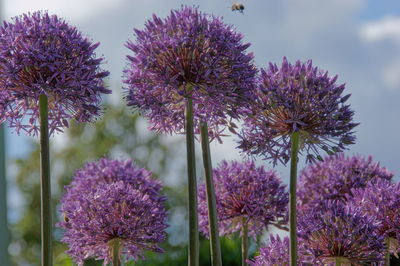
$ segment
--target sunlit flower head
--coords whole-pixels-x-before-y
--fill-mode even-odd
[[[125,80],[128,104],[140,110],[150,121],[151,129],[159,132],[172,133],[184,133],[184,121],[185,105],[187,98],[193,99],[195,131],[199,131],[199,122],[204,121],[208,123],[211,137],[219,140],[223,130],[227,127],[234,131],[236,125],[230,120],[239,118],[241,114],[240,108],[247,105],[254,97],[253,92],[257,70],[253,64],[253,55],[245,52],[250,44],[242,42],[243,36],[235,32],[234,28],[223,23],[221,18],[200,12],[197,8],[183,7],[181,9],[173,10],[167,18],[162,19],[153,14],[152,20],[148,20],[143,30],[135,29],[136,41],[129,41],[126,46],[135,54],[128,56],[128,65],[125,71]]]
[[[223,161],[218,168],[214,169],[213,174],[220,235],[228,235],[241,230],[244,222],[248,225],[248,229],[249,235],[254,236],[261,234],[263,229],[267,228],[268,225],[279,224],[285,222],[288,200],[288,194],[285,190],[285,185],[283,185],[276,172],[272,171],[267,171],[262,167],[255,166],[254,162],[249,161],[245,162],[238,162],[234,161],[230,162]],[[201,232],[207,236],[209,235],[208,218],[205,183],[199,186],[199,223]]]
[[[39,127],[39,96],[43,94],[47,95],[49,102],[49,129],[51,134],[57,131],[62,131],[62,127],[68,127],[68,120],[73,118],[80,122],[91,121],[100,114],[100,94],[112,92],[105,88],[103,80],[109,73],[100,68],[103,59],[96,57],[95,50],[100,43],[94,43],[84,36],[74,27],[69,26],[66,22],[54,15],[50,15],[46,12],[36,12],[31,14],[26,14],[13,18],[12,22],[5,22],[0,29],[0,89],[8,94],[7,98],[0,96],[0,106],[3,110],[0,116],[0,123],[7,121],[11,127],[15,128],[18,133],[22,130],[31,135],[37,135]]]
[[[61,211],[65,218],[57,225],[66,230],[62,241],[69,246],[68,252],[79,265],[83,265],[85,260],[89,258],[102,259],[105,265],[111,262],[111,243],[117,239],[121,242],[121,260],[135,260],[144,259],[143,252],[148,251],[162,252],[159,243],[165,240],[166,216],[166,211],[163,205],[165,198],[158,193],[161,187],[158,182],[142,174],[149,172],[134,167],[131,161],[119,161],[103,159],[101,161],[89,164],[77,172],[72,183],[66,188],[66,192],[61,201]],[[82,178],[87,178],[90,182],[83,182]]]
[[[290,64],[285,57],[280,68],[275,64],[270,63],[269,68],[261,70],[260,84],[258,92],[258,99],[254,101],[245,120],[239,147],[246,153],[252,155],[259,155],[267,159],[271,159],[275,165],[279,161],[285,164],[289,161],[291,144],[290,137],[293,132],[299,132],[300,138],[300,153],[305,154],[308,162],[321,158],[318,151],[321,149],[330,154],[344,150],[347,144],[354,144],[355,138],[352,130],[357,124],[352,122],[353,112],[346,102],[351,94],[342,95],[346,85],[336,85],[337,76],[331,77],[328,73],[313,66],[311,59],[305,63],[298,61],[294,64]]]

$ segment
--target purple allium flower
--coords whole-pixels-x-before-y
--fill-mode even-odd
[[[112,92],[104,87],[103,80],[109,73],[100,69],[103,58],[96,58],[95,51],[99,43],[94,44],[74,27],[69,26],[65,21],[45,12],[36,12],[32,14],[26,14],[14,18],[12,23],[5,22],[0,29],[0,90],[6,92],[7,98],[0,96],[0,124],[7,120],[10,126],[15,128],[18,133],[23,130],[32,135],[38,134],[39,97],[42,93],[48,96],[49,106],[49,123],[50,135],[57,131],[62,131],[62,127],[68,127],[68,119],[73,118],[80,122],[87,122],[99,115],[100,111],[99,105],[101,93],[108,93]]]
[[[106,158],[103,158],[95,162],[87,163],[83,168],[76,171],[70,186],[72,188],[68,195],[72,197],[77,196],[85,191],[96,188],[99,183],[105,183],[107,184],[120,181],[129,184],[135,188],[153,197],[154,200],[163,199],[159,194],[162,188],[161,184],[159,181],[152,178],[152,173],[144,168],[139,168],[135,166],[132,160],[114,160]]]
[[[386,238],[389,243],[389,249],[391,253],[397,254],[400,250],[399,244],[400,240],[400,183],[394,184],[386,180],[375,180],[377,181],[368,183],[365,188],[352,189],[352,197],[348,197],[350,204],[353,204],[359,208],[366,215],[374,217],[381,223],[378,229],[378,233]]]
[[[271,235],[269,244],[265,246],[260,248],[260,254],[252,260],[248,261],[251,266],[290,266],[289,260],[290,262],[289,255],[289,238],[284,236],[283,241],[278,235],[275,237]],[[299,249],[298,260],[297,264],[301,266],[308,266],[315,265],[310,262],[306,262],[303,256],[303,247],[302,242],[300,242]]]
[[[298,197],[300,206],[306,208],[318,205],[324,200],[335,200],[346,201],[346,195],[351,195],[352,189],[365,187],[370,180],[391,180],[394,175],[385,168],[380,166],[379,163],[374,162],[371,156],[366,158],[359,156],[346,157],[343,153],[334,156],[326,157],[323,162],[318,162],[305,168],[301,173],[298,188]]]
[[[275,239],[274,235],[270,237],[270,243],[266,246],[260,248],[260,252],[259,256],[255,257],[255,261],[250,261],[250,265],[255,266],[266,266],[264,265],[273,266],[280,266],[289,265],[289,238],[285,237],[282,241],[278,234]]]
[[[147,250],[159,252],[164,251],[157,245],[166,238],[165,232],[166,224],[166,211],[163,205],[165,198],[159,194],[161,187],[159,182],[151,178],[151,173],[144,169],[135,168],[131,160],[123,161],[103,159],[96,162],[90,163],[81,169],[77,171],[71,184],[66,187],[66,193],[61,200],[61,212],[65,215],[65,220],[57,225],[65,229],[65,234],[63,240],[69,247],[67,253],[71,255],[79,265],[83,265],[84,260],[89,258],[104,259],[104,266],[111,261],[110,241],[118,239],[122,242],[122,255],[126,260],[133,259],[143,259],[143,252]]]
[[[312,161],[316,159],[322,159],[318,152],[319,147],[330,154],[344,150],[346,144],[353,144],[355,140],[352,129],[358,124],[352,122],[353,112],[345,102],[351,95],[342,96],[345,85],[336,85],[337,76],[333,77],[328,76],[328,72],[324,71],[312,66],[311,59],[305,63],[298,61],[292,66],[284,57],[281,69],[271,62],[268,69],[261,69],[260,85],[258,92],[258,99],[254,101],[245,120],[243,131],[240,135],[241,139],[239,147],[248,154],[260,154],[266,159],[272,159],[275,165],[278,160],[285,164],[289,161],[291,144],[290,139],[291,133],[298,131],[300,135],[300,154],[303,150],[307,156],[307,161]]]
[[[375,263],[383,261],[384,242],[384,238],[376,233],[379,223],[375,218],[361,213],[356,208],[348,206],[341,202],[337,201],[324,201],[318,208],[312,209],[307,209],[299,214],[298,224],[299,236],[305,247],[307,254],[311,258],[324,265],[334,265],[334,259],[339,258],[346,265],[364,265],[373,262]]]
[[[168,133],[184,133],[184,115],[186,98],[192,97],[193,101],[195,130],[199,133],[199,122],[204,121],[208,123],[211,138],[216,138],[220,141],[221,132],[227,126],[234,131],[235,126],[230,120],[240,118],[240,107],[247,104],[254,98],[253,92],[255,77],[257,71],[253,63],[253,55],[244,51],[251,45],[242,41],[243,36],[235,32],[234,28],[223,23],[221,18],[202,13],[197,8],[183,7],[178,10],[173,10],[166,19],[161,19],[154,15],[152,20],[147,21],[144,31],[135,29],[136,42],[129,41],[126,46],[134,52],[134,56],[128,56],[129,65],[125,71],[125,80],[128,104],[142,111],[150,120],[152,130]]]
[[[223,161],[218,168],[213,170],[213,173],[220,235],[228,235],[241,230],[244,222],[247,223],[249,235],[255,236],[261,233],[264,228],[271,224],[278,223],[282,221],[286,216],[288,200],[288,194],[285,190],[285,185],[283,185],[276,172],[272,171],[267,171],[262,167],[256,167],[253,161],[249,161],[241,163],[235,161],[229,162]],[[199,224],[201,232],[207,236],[209,235],[208,224],[208,218],[205,183],[199,186]]]

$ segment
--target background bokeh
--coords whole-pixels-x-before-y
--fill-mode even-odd
[[[400,0],[377,1],[373,0],[242,0],[245,10],[243,15],[229,10],[234,0],[177,1],[170,0],[3,0],[2,5],[3,18],[7,20],[24,12],[42,9],[59,15],[96,41],[102,42],[97,51],[106,58],[106,64],[102,67],[112,72],[108,82],[113,94],[104,100],[107,105],[104,119],[89,125],[74,125],[65,133],[52,139],[52,182],[55,208],[63,186],[68,183],[74,170],[88,160],[94,160],[106,155],[117,158],[132,157],[141,166],[148,168],[159,176],[165,185],[165,192],[169,197],[170,221],[169,238],[164,247],[170,252],[163,256],[156,255],[151,257],[155,265],[186,265],[186,239],[185,184],[186,180],[185,163],[185,149],[183,136],[158,136],[148,131],[146,121],[125,108],[125,102],[122,98],[122,71],[126,63],[125,57],[129,50],[123,44],[129,39],[134,39],[132,28],[142,28],[145,21],[154,13],[162,17],[168,15],[171,8],[178,8],[183,4],[198,6],[203,11],[224,17],[225,22],[232,24],[245,35],[245,40],[253,44],[249,49],[255,54],[255,63],[262,68],[270,61],[280,63],[284,55],[291,61],[313,59],[314,64],[334,75],[339,74],[339,82],[346,83],[346,90],[353,95],[349,101],[355,111],[355,121],[362,123],[357,128],[357,141],[347,153],[354,154],[371,155],[396,174],[395,180],[399,180],[400,158],[397,153],[400,148],[399,100],[400,96]],[[9,250],[15,265],[38,265],[39,248],[38,229],[39,197],[38,156],[36,140],[23,135],[19,136],[6,129],[8,219],[13,238]],[[223,159],[240,159],[240,154],[236,149],[235,137],[228,137],[223,144],[211,143],[214,167]],[[227,266],[229,259],[240,261],[238,241],[224,239],[224,261]],[[202,264],[208,266],[207,241],[202,241]],[[285,183],[288,178],[288,170],[282,166],[277,166]],[[57,263],[69,263],[67,257],[57,254]],[[65,247],[58,244],[56,252],[61,255]],[[59,240],[61,232],[57,231],[55,237]],[[257,161],[271,167],[269,162]],[[201,162],[198,172],[201,179]]]

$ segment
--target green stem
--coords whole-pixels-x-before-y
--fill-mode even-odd
[[[291,136],[291,162],[290,177],[289,212],[289,219],[290,241],[290,266],[297,266],[297,223],[296,202],[296,198],[297,176],[297,168],[299,145],[299,132],[293,132]]]
[[[3,125],[0,125],[0,214],[1,212],[0,219],[0,254],[1,262],[5,265],[10,265],[9,257],[8,253],[9,237],[10,236],[8,228],[7,211],[7,196],[6,167],[5,140],[5,129]]]
[[[386,237],[385,240],[386,244],[385,242],[386,245],[385,256],[385,264],[386,266],[390,266],[390,238],[388,237]]]
[[[248,225],[245,219],[243,219],[242,230],[242,243],[241,247],[242,251],[242,266],[247,266],[247,262],[248,252]]]
[[[187,156],[188,180],[188,187],[189,209],[189,266],[199,266],[199,246],[198,223],[197,196],[197,183],[196,178],[195,155],[194,136],[193,113],[193,106],[192,99],[188,97],[186,104],[186,134]]]
[[[341,263],[339,258],[335,258],[335,266],[341,266]]]
[[[41,194],[41,233],[42,255],[42,266],[52,266],[52,227],[51,204],[51,195],[50,172],[49,138],[48,119],[48,99],[46,95],[43,94],[39,96],[40,131],[40,158]]]
[[[209,229],[210,237],[211,257],[213,266],[222,266],[222,260],[218,228],[218,220],[216,206],[216,202],[212,171],[211,155],[210,148],[208,132],[208,126],[206,122],[201,122],[200,128],[203,159],[203,163],[205,172],[206,187],[206,191],[208,207]]]
[[[120,253],[121,246],[120,244],[120,240],[117,238],[113,238],[109,243],[111,250],[112,254],[112,258],[113,266],[121,266]]]

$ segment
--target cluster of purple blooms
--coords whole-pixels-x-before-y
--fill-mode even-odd
[[[157,245],[166,239],[165,230],[166,226],[166,211],[163,204],[166,198],[160,195],[161,186],[160,182],[152,178],[152,173],[142,168],[137,168],[131,160],[122,161],[103,158],[96,162],[89,163],[75,173],[73,180],[70,185],[66,187],[66,192],[61,201],[61,211],[65,218],[58,225],[66,230],[62,241],[69,245],[68,252],[81,266],[87,258],[103,259],[105,264],[111,262],[110,242],[118,238],[122,243],[121,255],[127,259],[143,259],[143,252],[147,250],[159,252],[164,251]]]
[[[259,255],[252,260],[248,260],[249,265],[254,266],[290,266],[289,255],[289,238],[285,236],[282,240],[279,235],[270,235],[270,243],[260,248]],[[301,266],[310,266],[315,265],[315,261],[306,261],[304,254],[303,243],[300,241],[299,250],[300,255],[296,263]]]
[[[193,99],[195,131],[199,133],[199,123],[203,121],[208,123],[211,140],[215,138],[222,142],[220,137],[225,128],[230,127],[233,131],[236,126],[231,120],[241,118],[243,107],[248,105],[254,98],[254,82],[257,70],[253,63],[253,54],[244,52],[251,44],[242,42],[243,36],[235,32],[232,26],[226,25],[221,18],[202,13],[197,9],[189,7],[184,7],[179,10],[175,10],[165,19],[161,19],[154,15],[152,20],[147,21],[144,31],[135,29],[136,42],[129,41],[126,46],[134,52],[134,56],[128,56],[129,66],[125,71],[126,99],[129,105],[139,109],[149,119],[152,130],[165,133],[176,133],[180,134],[185,132],[185,103],[187,98]]]
[[[376,233],[377,228],[379,223],[375,217],[359,212],[354,206],[346,205],[341,202],[325,200],[321,204],[320,208],[312,210],[310,209],[300,213],[298,224],[298,234],[305,247],[306,256],[310,256],[312,260],[322,264],[335,263],[334,258],[340,258],[344,261],[353,265],[361,265],[367,263],[383,261],[384,253],[384,237]]]
[[[230,162],[223,161],[213,172],[220,235],[230,235],[236,232],[240,232],[244,224],[247,225],[249,235],[255,237],[261,234],[268,225],[278,225],[282,223],[287,223],[286,217],[288,201],[288,194],[278,175],[275,171],[268,171],[262,167],[257,167],[253,161],[242,162],[244,163],[234,161]],[[205,183],[199,187],[199,203],[200,229],[204,235],[209,236]]]
[[[358,156],[348,157],[341,154],[325,158],[324,162],[320,162],[309,166],[302,171],[299,189],[300,202],[298,204],[299,213],[298,224],[299,250],[299,265],[335,265],[336,260],[345,265],[381,265],[388,248],[390,253],[396,255],[399,251],[399,226],[400,220],[398,210],[400,206],[399,193],[400,185],[390,182],[393,175],[387,169],[372,161],[372,157],[364,158]],[[253,265],[289,265],[288,239],[271,238],[270,243],[265,247],[260,249],[260,255],[252,261]]]
[[[268,265],[272,266],[289,265],[289,237],[280,238],[279,235],[275,236],[271,235],[269,244],[265,246],[260,248],[259,252],[259,256],[255,256],[254,260],[250,260],[249,263],[252,266],[261,266]]]
[[[391,254],[394,254],[397,258],[400,251],[400,214],[399,210],[400,204],[400,183],[392,183],[386,180],[377,180],[374,182],[369,182],[365,187],[352,189],[352,196],[348,196],[347,198],[350,203],[356,206],[364,213],[369,216],[374,217],[379,221],[378,234],[384,236],[386,239],[386,244]]]
[[[313,162],[316,158],[322,160],[318,150],[321,149],[330,154],[344,150],[346,145],[354,143],[355,137],[352,130],[357,124],[352,122],[353,112],[345,102],[349,99],[350,95],[341,96],[346,86],[336,84],[337,76],[330,77],[327,72],[314,67],[311,60],[304,63],[298,61],[292,65],[284,58],[280,68],[275,64],[270,63],[268,69],[262,69],[258,88],[256,102],[249,107],[244,122],[239,148],[248,154],[257,154],[271,160],[275,164],[279,161],[285,164],[290,160],[290,136],[292,132],[299,132],[301,137],[301,144],[300,148],[306,155],[307,161]]]
[[[352,197],[352,189],[364,188],[370,182],[374,182],[377,180],[385,180],[390,181],[394,175],[385,168],[380,166],[379,163],[373,162],[372,157],[364,158],[359,156],[347,157],[342,153],[336,155],[325,158],[323,162],[319,162],[309,166],[301,172],[298,190],[298,194],[300,205],[304,208],[315,208],[325,200],[329,200],[346,201],[348,196]]]
[[[300,216],[298,222],[299,252],[298,265],[359,265],[383,262],[386,250],[395,255],[400,251],[400,185],[392,183],[393,174],[368,158],[333,155],[355,142],[353,112],[346,102],[351,95],[342,96],[345,86],[336,84],[337,78],[313,66],[311,62],[290,64],[285,57],[281,67],[271,63],[258,77],[252,54],[245,51],[250,45],[242,42],[243,36],[237,33],[220,18],[201,13],[197,8],[185,7],[173,11],[165,20],[155,16],[145,24],[145,30],[135,30],[136,42],[129,41],[126,45],[135,55],[128,57],[129,63],[125,71],[126,99],[129,105],[141,110],[151,123],[151,129],[161,132],[181,134],[185,132],[185,104],[188,98],[193,101],[195,130],[198,134],[200,122],[208,122],[210,138],[219,140],[226,128],[240,137],[239,148],[249,155],[260,155],[276,164],[280,161],[285,164],[289,161],[291,146],[290,136],[294,132],[300,133],[300,151],[312,164],[302,171],[298,188]],[[109,73],[100,69],[103,58],[96,58],[94,51],[98,47],[62,20],[41,11],[32,14],[14,18],[14,23],[5,23],[0,29],[0,123],[7,120],[11,126],[34,135],[38,133],[38,99],[43,93],[49,100],[50,134],[68,126],[68,119],[73,118],[82,122],[90,121],[100,113],[100,93],[111,93],[104,87],[103,80]],[[162,251],[158,244],[165,240],[166,212],[163,204],[166,198],[160,195],[161,185],[148,170],[138,168],[130,161],[102,159],[77,171],[61,202],[61,211],[66,218],[58,225],[66,230],[63,240],[69,247],[68,252],[81,266],[87,258],[103,259],[105,264],[111,262],[110,243],[115,240],[121,241],[121,256],[127,260],[143,258],[143,251]],[[254,161],[236,162],[223,161],[213,172],[215,185],[219,232],[221,236],[233,234],[247,225],[249,235],[255,237],[271,226],[285,229],[288,218],[288,194],[277,173],[255,165]],[[289,265],[289,238],[272,237],[270,242],[250,264],[255,265]],[[205,184],[199,187],[199,201],[200,229],[208,237],[209,231]],[[243,131],[238,134],[233,121],[244,118]],[[331,157],[322,158],[318,151],[322,149]]]
[[[14,18],[12,23],[5,22],[0,31],[0,123],[7,120],[10,126],[15,128],[17,132],[24,131],[31,135],[37,135],[39,130],[39,97],[42,93],[48,97],[49,105],[49,125],[50,135],[69,125],[68,120],[73,118],[80,122],[88,122],[100,115],[100,95],[112,92],[105,88],[103,79],[110,74],[100,68],[104,58],[96,58],[95,50],[100,43],[93,43],[85,37],[74,27],[69,26],[66,22],[54,15],[51,16],[45,12],[36,12],[29,15],[24,15]]]

